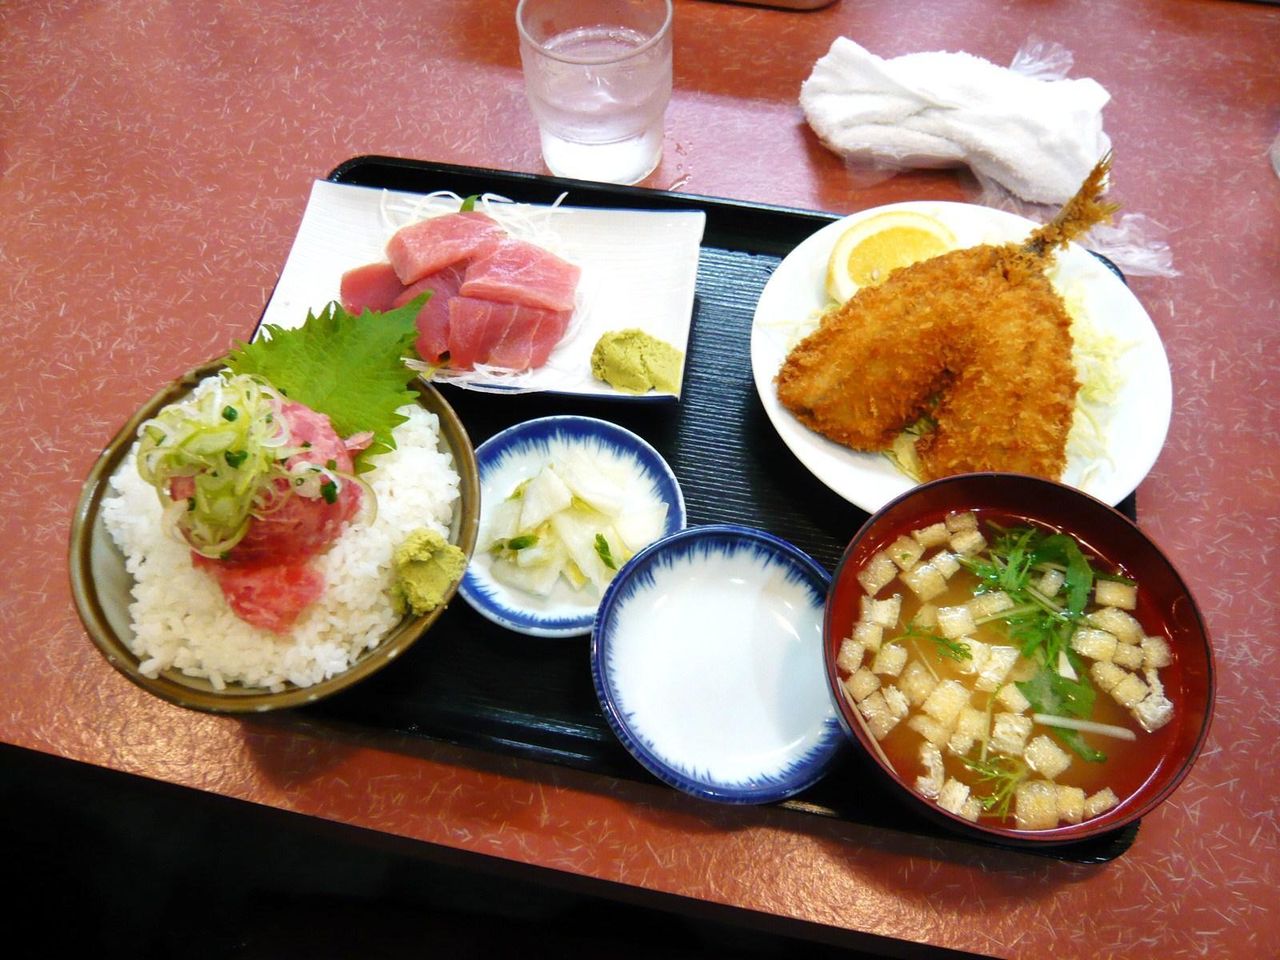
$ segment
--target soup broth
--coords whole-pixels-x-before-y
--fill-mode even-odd
[[[1045,829],[1097,816],[1135,792],[1156,768],[1174,728],[1167,725],[1174,709],[1163,688],[1172,664],[1167,629],[1143,599],[1140,584],[1086,546],[1016,517],[977,512],[953,515],[905,531],[873,553],[856,573],[866,592],[860,618],[841,647],[838,661],[843,689],[890,764],[907,784],[952,813],[1016,828]],[[1085,730],[1063,729],[1061,722],[1086,726]],[[1026,577],[1015,576],[1018,563],[1026,564]],[[1024,554],[1010,549],[1022,537]]]

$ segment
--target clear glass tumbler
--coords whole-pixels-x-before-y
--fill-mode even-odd
[[[516,14],[527,97],[540,130],[542,153],[549,170],[558,176],[624,184],[639,182],[657,166],[662,154],[664,113],[672,90],[672,0],[520,0]]]

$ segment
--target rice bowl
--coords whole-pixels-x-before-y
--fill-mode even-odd
[[[235,617],[211,577],[193,567],[188,550],[164,534],[154,491],[138,476],[130,453],[139,424],[167,403],[182,397],[221,365],[216,362],[200,368],[158,393],[122,430],[100,458],[84,490],[72,530],[72,579],[77,608],[92,638],[113,665],[150,691],[188,707],[221,711],[263,710],[312,701],[346,686],[386,664],[406,648],[437,618],[443,606],[424,616],[400,616],[391,597],[391,554],[400,538],[417,526],[436,530],[470,556],[475,540],[478,495],[471,444],[452,410],[431,386],[419,383],[420,405],[403,408],[410,419],[395,430],[397,449],[379,457],[366,477],[378,500],[377,515],[370,524],[351,524],[328,552],[314,561],[326,582],[325,595],[303,614],[286,638],[250,625]]]

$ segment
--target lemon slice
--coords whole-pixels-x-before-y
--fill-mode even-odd
[[[837,240],[829,259],[826,280],[826,289],[830,296],[841,303],[847,300],[861,287],[873,286],[881,282],[895,269],[941,254],[957,247],[957,242],[951,231],[935,218],[913,211],[899,210],[880,213],[859,221],[848,228]]]

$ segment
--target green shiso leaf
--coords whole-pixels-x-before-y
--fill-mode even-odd
[[[322,309],[318,315],[309,311],[305,325],[287,330],[271,323],[265,326],[265,335],[249,344],[238,344],[227,362],[231,372],[260,376],[289,398],[328,416],[336,432],[343,437],[368,431],[374,435],[373,442],[355,458],[358,473],[372,469],[369,458],[395,448],[392,430],[405,420],[395,411],[418,398],[409,385],[418,374],[403,363],[404,357],[414,357],[415,319],[426,297],[420,296],[402,307],[382,313],[367,311],[355,317],[334,301]]]

